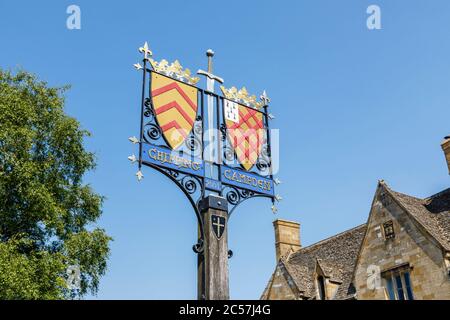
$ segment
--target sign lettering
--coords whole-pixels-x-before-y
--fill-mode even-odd
[[[224,183],[261,193],[269,195],[274,195],[273,181],[267,178],[251,173],[223,166],[222,171],[222,179],[223,183]]]

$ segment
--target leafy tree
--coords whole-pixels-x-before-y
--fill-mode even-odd
[[[78,121],[64,113],[64,93],[68,87],[52,88],[29,73],[20,71],[15,74],[0,69],[0,299],[59,299],[80,297],[89,292],[95,294],[98,289],[100,277],[106,272],[110,238],[103,229],[95,228],[92,224],[101,216],[103,197],[95,193],[89,185],[83,184],[82,178],[85,173],[95,167],[95,156],[84,149],[83,140],[90,132],[81,129]],[[67,270],[70,265],[80,269],[80,285],[78,289],[69,286]]]

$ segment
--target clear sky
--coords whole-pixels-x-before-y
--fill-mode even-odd
[[[97,154],[98,168],[85,178],[96,190],[107,197],[100,225],[114,238],[107,275],[102,279],[98,296],[89,298],[116,299],[196,299],[196,257],[191,248],[196,241],[196,218],[184,195],[163,175],[144,167],[144,180],[138,184],[135,176],[136,168],[126,158],[137,150],[126,138],[138,134],[141,75],[131,67],[141,59],[137,49],[147,40],[156,59],[180,60],[183,66],[195,70],[206,67],[205,49],[215,49],[214,73],[224,78],[227,86],[246,86],[251,93],[259,94],[265,88],[272,100],[271,111],[276,117],[271,126],[280,129],[281,150],[280,179],[285,183],[277,189],[284,198],[275,217],[271,212],[269,199],[254,199],[241,205],[229,222],[229,246],[235,252],[230,262],[230,289],[232,299],[259,298],[275,266],[274,239],[272,221],[277,217],[301,222],[301,244],[307,245],[365,222],[378,179],[384,179],[395,190],[424,198],[449,186],[449,180],[440,143],[450,132],[450,6],[449,0],[415,1],[407,0],[387,1],[376,0],[242,1],[8,1],[0,1],[0,67],[15,69],[21,67],[36,74],[54,86],[72,84],[72,89],[67,94],[66,112],[78,119],[94,135],[86,141],[86,147]],[[81,30],[66,29],[66,7],[76,3],[81,9]],[[382,30],[368,30],[366,8],[374,3],[381,8]]]

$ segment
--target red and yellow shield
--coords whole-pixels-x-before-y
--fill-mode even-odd
[[[193,128],[194,122],[196,118],[198,105],[197,102],[197,89],[194,87],[168,77],[152,72],[151,87],[151,93],[153,105],[155,112],[157,121],[168,144],[173,149],[177,149],[185,140]]]
[[[264,140],[264,135],[263,114],[255,109],[241,105],[237,103],[225,100],[225,119],[229,140],[236,154],[238,160],[245,170],[250,170],[256,162],[261,153]]]

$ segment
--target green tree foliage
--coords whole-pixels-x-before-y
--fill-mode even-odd
[[[81,129],[78,121],[64,113],[64,91],[68,88],[51,88],[31,74],[21,71],[15,74],[0,70],[0,299],[59,299],[80,297],[89,292],[94,294],[98,291],[99,280],[106,270],[106,264],[109,254],[109,242],[111,238],[101,229],[93,227],[93,223],[101,216],[103,197],[95,193],[89,185],[83,184],[82,178],[85,173],[95,167],[94,155],[83,148],[83,140],[90,132]],[[75,266],[81,271],[81,280],[79,289],[70,288],[67,283],[67,270],[68,266]]]

